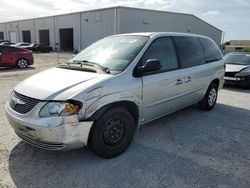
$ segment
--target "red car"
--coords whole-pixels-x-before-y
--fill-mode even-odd
[[[34,63],[32,52],[28,51],[28,50],[15,47],[11,46],[0,46],[0,67],[7,67],[11,66],[12,67],[25,68]]]

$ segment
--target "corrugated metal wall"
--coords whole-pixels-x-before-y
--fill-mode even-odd
[[[173,13],[158,11],[144,10],[140,9],[122,8],[118,8],[120,23],[119,25],[120,27],[119,33],[142,32],[155,32],[159,31],[174,32],[180,32],[198,34],[209,36],[211,38],[218,44],[220,44],[221,40],[222,31],[221,31],[205,22],[196,17],[192,15],[186,14]]]
[[[73,48],[77,50],[82,49],[97,40],[106,36],[118,33],[141,32],[167,31],[172,32],[182,32],[200,34],[211,37],[217,44],[220,44],[222,32],[218,29],[203,21],[198,18],[188,14],[171,13],[167,12],[121,7],[113,7],[104,9],[82,12],[34,19],[4,23],[0,23],[0,32],[4,32],[5,39],[10,39],[10,33],[16,33],[16,38],[17,42],[23,41],[22,32],[29,30],[31,35],[31,42],[39,42],[39,30],[49,30],[49,35],[50,45],[55,49],[55,43],[60,43],[60,29],[69,28],[73,28]]]
[[[106,9],[108,10],[97,11],[82,13],[81,16],[81,23],[82,43],[82,47],[85,47],[89,45],[95,41],[108,35],[113,35],[114,33],[114,9]]]

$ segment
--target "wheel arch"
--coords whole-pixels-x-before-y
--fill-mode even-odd
[[[18,57],[15,63],[15,66],[18,66],[18,64],[17,64],[20,59],[23,59],[27,61],[27,62],[29,66],[29,60],[25,57]]]
[[[138,107],[134,102],[130,101],[116,101],[118,102],[113,102],[106,105],[97,110],[91,117],[93,120],[99,119],[98,118],[109,109],[115,107],[122,107],[129,111],[131,115],[132,115],[136,125],[138,124],[139,120],[139,109]]]
[[[219,87],[220,82],[218,78],[215,79],[211,81],[213,82],[210,83],[213,83],[217,85],[217,90]]]
[[[118,101],[116,102],[110,103],[104,106],[99,109],[92,115],[90,119],[92,119],[94,122],[101,117],[101,115],[105,113],[105,112],[111,108],[118,107],[122,107],[126,109],[127,109],[134,119],[136,127],[137,130],[139,123],[139,110],[138,106],[134,103],[130,101]],[[89,141],[91,138],[93,131],[93,126],[95,125],[92,125],[92,126],[89,133],[87,144],[88,146]]]

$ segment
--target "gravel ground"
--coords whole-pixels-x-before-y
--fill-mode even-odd
[[[20,140],[14,133],[7,121],[4,112],[4,106],[8,96],[15,85],[30,75],[53,66],[57,64],[57,53],[49,54],[34,54],[35,65],[25,70],[0,68],[0,159],[0,187],[144,187],[216,187],[220,188],[237,187],[250,187],[250,90],[229,87],[225,87],[220,91],[217,104],[213,110],[209,112],[200,111],[196,106],[192,106],[152,122],[140,128],[128,150],[122,155],[113,159],[101,159],[86,148],[67,152],[53,152],[41,150],[31,146]],[[60,61],[65,61],[73,54],[59,54]]]

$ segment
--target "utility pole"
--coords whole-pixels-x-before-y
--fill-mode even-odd
[[[221,44],[225,43],[224,42],[225,34],[227,32],[223,31],[222,32],[222,37]]]

